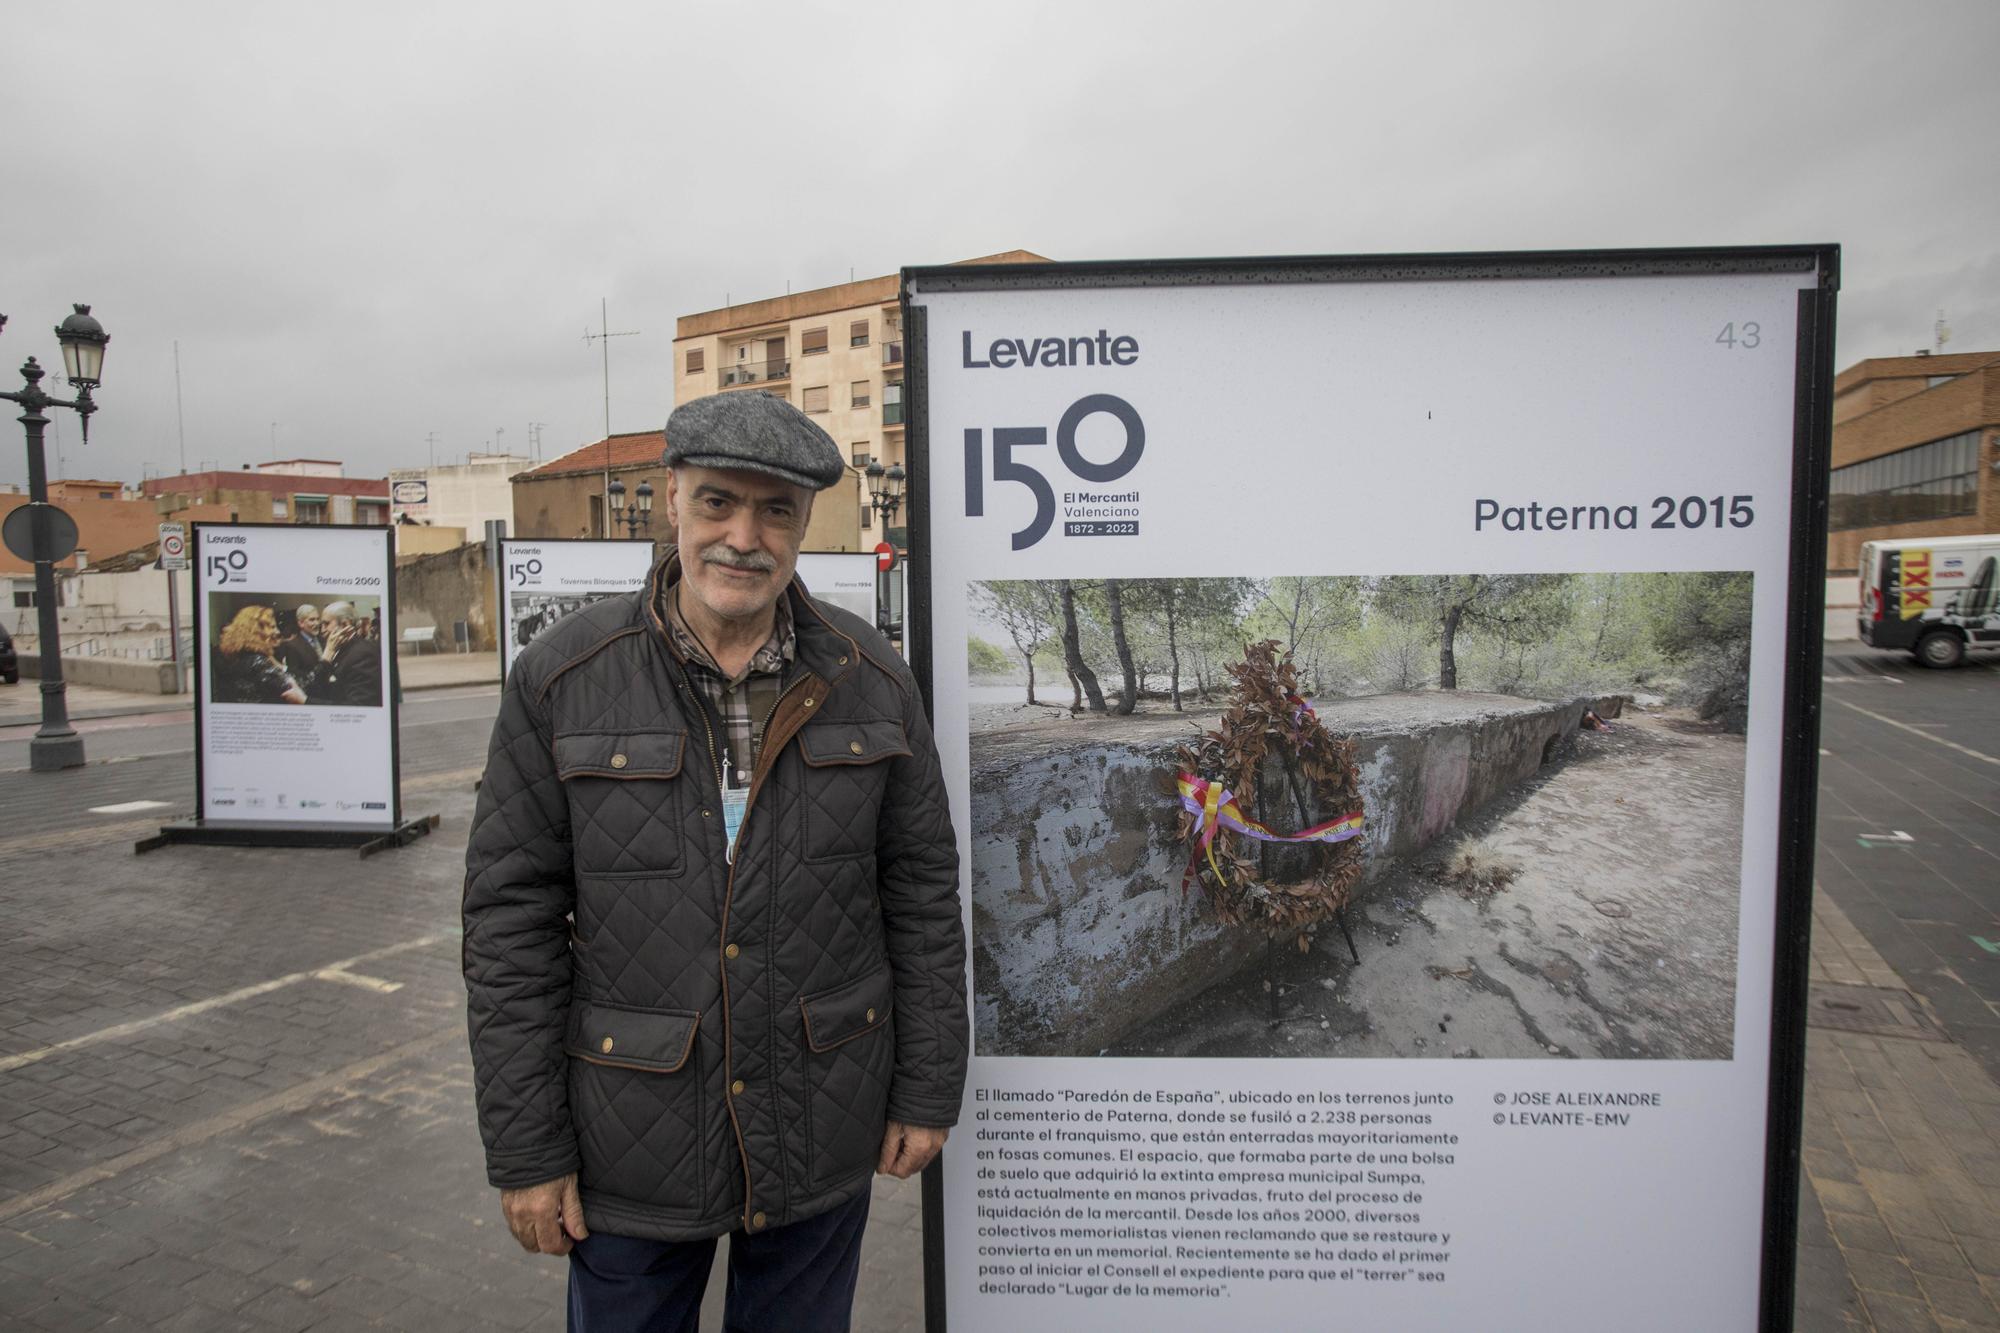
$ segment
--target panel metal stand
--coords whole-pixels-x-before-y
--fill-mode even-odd
[[[134,843],[135,856],[171,845],[189,844],[238,847],[261,846],[304,848],[357,848],[362,859],[377,852],[404,846],[438,828],[441,816],[435,813],[386,826],[363,826],[350,829],[321,824],[287,823],[272,821],[226,821],[190,819],[163,825],[158,834]]]

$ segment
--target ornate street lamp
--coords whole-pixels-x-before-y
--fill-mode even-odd
[[[884,533],[891,527],[902,500],[906,473],[901,464],[895,464],[886,468],[878,461],[870,461],[864,470],[868,485],[870,505],[880,514]]]
[[[642,478],[634,493],[634,500],[629,504],[625,503],[626,488],[622,480],[615,478],[608,483],[607,492],[611,498],[610,512],[613,522],[625,523],[629,539],[636,539],[642,530],[650,535],[651,515],[654,493],[649,481]]]
[[[0,396],[21,406],[28,458],[30,545],[35,576],[41,667],[42,723],[30,744],[30,770],[45,773],[84,764],[84,742],[69,723],[61,660],[59,616],[53,565],[69,553],[58,549],[57,535],[60,512],[48,503],[43,441],[47,407],[68,407],[79,415],[84,440],[87,444],[89,418],[97,410],[90,392],[100,383],[103,357],[108,336],[85,304],[75,304],[72,313],[55,329],[63,354],[66,377],[77,393],[74,400],[60,400],[45,393],[40,384],[46,373],[31,355],[21,369],[24,389]],[[0,315],[0,330],[5,328],[5,317]]]

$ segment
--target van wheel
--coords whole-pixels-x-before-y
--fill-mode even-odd
[[[1915,654],[1919,662],[1926,667],[1937,669],[1949,669],[1959,665],[1964,655],[1964,643],[1954,634],[1944,631],[1935,631],[1924,636],[1915,646]]]

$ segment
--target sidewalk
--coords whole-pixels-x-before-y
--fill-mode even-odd
[[[500,677],[499,656],[497,652],[471,653],[403,654],[397,658],[397,669],[404,692],[473,684],[499,685]]]
[[[1883,1036],[1826,1028],[1818,1005],[1809,1035],[1796,1325],[1803,1332],[1825,1329],[2000,1329],[2000,1089],[1968,1051],[1939,1035]],[[1905,990],[1903,981],[1830,900],[1816,896],[1811,984]],[[1867,998],[1843,991],[1840,1001],[1852,1004]]]

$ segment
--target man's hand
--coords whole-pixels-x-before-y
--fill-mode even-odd
[[[569,1253],[575,1241],[588,1237],[576,1177],[573,1173],[560,1178],[522,1189],[503,1189],[500,1196],[503,1215],[513,1236],[527,1252],[559,1255]]]
[[[894,1120],[888,1120],[878,1167],[879,1172],[904,1180],[919,1172],[934,1159],[948,1138],[949,1129],[907,1125]]]

